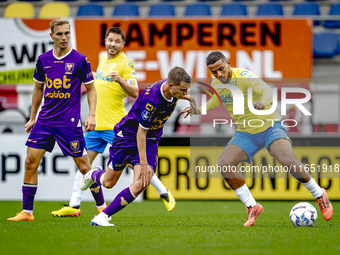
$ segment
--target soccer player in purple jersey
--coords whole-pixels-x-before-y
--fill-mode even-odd
[[[126,164],[132,164],[134,168],[134,181],[132,185],[122,190],[110,204],[97,216],[91,221],[91,225],[98,226],[115,226],[108,222],[109,217],[122,209],[130,203],[148,186],[157,166],[158,146],[158,142],[163,132],[163,127],[166,122],[173,112],[177,104],[178,99],[184,99],[189,100],[192,105],[196,102],[186,94],[190,86],[191,78],[183,68],[179,67],[175,67],[169,71],[167,79],[156,82],[145,89],[140,94],[129,112],[114,128],[115,135],[110,152],[110,156],[106,170],[91,170],[84,176],[80,183],[80,189],[85,190],[95,182],[107,188],[112,188],[118,180]]]
[[[103,153],[107,145],[111,144],[115,135],[113,130],[114,126],[127,114],[122,100],[128,95],[136,99],[139,91],[133,63],[128,59],[122,50],[125,44],[125,34],[119,27],[111,27],[106,32],[105,42],[107,54],[101,56],[95,77],[95,83],[97,94],[96,117],[96,127],[94,131],[85,133],[85,140],[88,151],[88,156],[91,164],[99,153]],[[62,217],[72,217],[81,215],[80,207],[83,191],[80,189],[79,184],[83,176],[78,170],[74,179],[72,196],[70,202],[59,210],[50,212],[52,215]],[[156,174],[152,176],[151,185],[156,188],[165,205],[166,209],[170,212],[174,209],[176,202],[172,194],[163,184],[158,178]],[[98,214],[105,208],[107,204],[97,204]],[[95,189],[89,189],[93,192],[103,192],[100,185]]]
[[[78,168],[84,174],[90,170],[91,166],[89,162],[80,117],[81,84],[84,83],[88,93],[89,115],[85,122],[86,131],[91,131],[95,129],[96,90],[94,86],[94,81],[89,60],[84,56],[69,46],[70,30],[70,26],[67,20],[58,18],[50,22],[51,33],[51,37],[54,41],[54,49],[40,55],[37,60],[34,74],[35,86],[32,98],[32,108],[30,120],[25,125],[26,132],[30,133],[26,143],[27,149],[27,156],[25,162],[25,170],[24,183],[22,187],[23,199],[23,210],[14,217],[6,219],[9,221],[34,221],[33,210],[34,199],[37,189],[38,177],[37,170],[41,160],[46,151],[52,152],[56,140],[64,155],[72,156]],[[36,122],[37,112],[42,101],[44,96],[44,102]],[[102,196],[94,198],[104,203],[104,198]]]

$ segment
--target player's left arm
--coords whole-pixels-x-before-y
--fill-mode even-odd
[[[131,84],[129,84],[129,82],[125,80],[120,76],[118,72],[114,71],[111,71],[108,75],[108,77],[112,77],[110,78],[118,83],[119,83],[126,93],[128,95],[134,98],[137,98],[139,90],[138,87],[135,86]]]
[[[253,86],[253,92],[258,93],[256,94],[262,95],[262,98],[260,102],[253,102],[253,105],[255,109],[259,110],[263,109],[272,103],[272,88],[266,83],[262,80],[263,79],[258,78]]]
[[[148,129],[143,128],[140,124],[137,133],[137,144],[138,152],[140,160],[141,170],[140,174],[138,177],[137,181],[140,180],[143,187],[147,187],[150,183],[150,181],[154,173],[152,169],[148,164],[147,158],[146,147],[146,136]]]
[[[97,93],[95,87],[94,82],[92,82],[90,83],[85,85],[86,89],[87,89],[87,93],[89,108],[89,114],[85,122],[86,131],[92,131],[94,130],[96,126],[95,115],[97,99]]]

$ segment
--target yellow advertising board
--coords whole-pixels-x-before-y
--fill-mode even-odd
[[[202,173],[196,174],[195,167],[205,165],[216,166],[218,158],[223,149],[221,146],[212,147],[166,146],[159,148],[158,168],[156,173],[164,184],[172,193],[177,200],[183,199],[184,200],[233,200],[238,199],[234,193],[219,174]],[[239,169],[243,166],[246,182],[256,200],[313,200],[312,196],[304,186],[284,171],[280,171],[275,173],[268,171],[270,167],[278,169],[278,164],[268,152],[264,149],[259,152],[254,158],[252,164],[240,164]],[[294,151],[296,158],[308,167],[313,177],[322,187],[326,189],[330,199],[336,200],[340,199],[340,175],[339,171],[340,159],[340,147],[314,146],[315,147],[295,146]],[[159,195],[153,187],[149,187],[146,193],[147,199],[159,199]],[[256,173],[246,171],[247,166],[250,170],[252,166],[258,167],[261,166],[261,171]],[[194,178],[197,176],[201,178]]]

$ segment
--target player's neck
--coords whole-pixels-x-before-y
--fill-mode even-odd
[[[68,47],[64,49],[58,48],[59,47],[54,48],[54,55],[59,58],[64,56],[65,55],[70,51],[71,47],[69,45]]]
[[[122,53],[120,52],[114,55],[110,55],[112,54],[107,53],[107,59],[110,60],[117,57]]]
[[[164,82],[161,87],[162,87],[162,91],[164,96],[169,100],[173,97],[172,96],[170,92],[169,84],[166,82]]]
[[[225,84],[228,84],[230,81],[232,77],[233,73],[231,68],[229,67],[228,75],[227,82],[226,80]]]

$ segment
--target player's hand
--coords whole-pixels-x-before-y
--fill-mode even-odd
[[[93,116],[88,116],[85,122],[86,131],[91,131],[95,130],[96,124],[95,117]]]
[[[150,166],[149,165],[143,166],[141,164],[141,170],[140,174],[137,179],[137,181],[140,181],[142,187],[147,187],[150,183],[150,181],[154,173],[154,172]]]
[[[259,102],[253,102],[253,105],[256,110],[260,110],[265,108],[265,105],[263,103]]]
[[[30,133],[31,132],[33,127],[35,123],[35,120],[29,120],[25,125],[25,129],[27,133]]]
[[[119,72],[113,71],[112,71],[106,76],[109,77],[113,80],[117,82],[120,82],[121,78],[122,79],[118,73]]]
[[[200,113],[199,109],[197,108],[195,109],[190,106],[188,107],[187,107],[179,113],[181,114],[185,114],[185,113],[187,114],[183,117],[185,118],[189,116],[195,115],[199,115]]]

